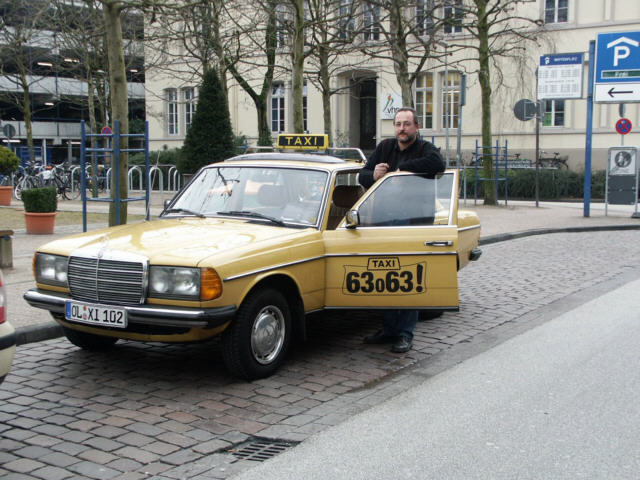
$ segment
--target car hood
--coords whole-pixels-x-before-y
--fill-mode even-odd
[[[249,247],[260,248],[261,244],[269,244],[275,240],[279,242],[287,237],[300,234],[300,229],[288,228],[235,219],[201,218],[183,217],[184,218],[156,220],[108,228],[67,237],[49,243],[41,247],[38,251],[62,255],[77,255],[113,257],[117,258],[119,253],[135,254],[147,257],[154,264],[194,266],[204,259],[231,250],[237,251]]]

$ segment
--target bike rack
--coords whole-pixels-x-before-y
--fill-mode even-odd
[[[129,190],[133,190],[133,175],[136,171],[138,174],[138,181],[139,179],[138,186],[138,190],[143,190],[143,178],[142,173],[139,166],[135,165],[137,166],[129,167],[128,176],[128,180]]]
[[[145,121],[144,134],[121,134],[119,120],[114,121],[114,127],[112,133],[86,134],[86,127],[84,119],[81,123],[81,186],[83,213],[83,231],[87,232],[87,201],[104,202],[114,203],[115,207],[116,224],[120,226],[120,213],[121,203],[125,202],[145,200],[146,208],[146,220],[149,220],[150,183],[149,178],[149,133],[148,121]],[[120,152],[144,152],[147,177],[145,196],[141,197],[121,198],[120,193],[119,164]],[[112,162],[112,167],[107,170],[107,184],[112,198],[87,198],[86,191],[86,153],[94,153],[111,154]],[[144,142],[143,148],[134,148],[120,149],[120,142],[121,138],[143,138]],[[109,140],[109,148],[87,148],[86,140],[91,138],[100,138]],[[115,191],[110,191],[111,168],[115,168],[114,174],[115,180]]]
[[[505,205],[508,205],[508,170],[509,166],[508,155],[508,141],[505,140],[504,148],[500,146],[497,139],[495,146],[479,146],[478,140],[475,141],[475,150],[474,154],[475,162],[474,197],[474,204],[477,204],[478,181],[491,181],[495,182],[496,200],[498,199],[499,185],[499,181],[504,181],[505,187]],[[493,165],[494,175],[492,178],[479,177],[479,167],[480,159],[485,157],[484,148],[489,148],[493,152],[488,155],[494,159]],[[499,177],[499,169],[504,167],[504,177]]]

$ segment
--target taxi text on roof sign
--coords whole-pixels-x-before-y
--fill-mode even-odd
[[[317,150],[328,149],[328,135],[324,134],[319,135],[317,134],[279,134],[277,140],[277,147],[283,149],[298,149]]]

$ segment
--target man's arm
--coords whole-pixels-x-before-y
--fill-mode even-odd
[[[382,146],[383,142],[380,142],[365,164],[360,171],[358,176],[358,180],[361,185],[367,189],[375,182],[373,174],[374,174],[375,166],[379,163],[383,162],[382,155]]]
[[[416,173],[424,173],[432,176],[445,170],[445,164],[439,149],[429,142],[425,141],[422,148],[422,154],[420,157],[409,159],[402,163],[399,168],[400,170],[413,172]]]

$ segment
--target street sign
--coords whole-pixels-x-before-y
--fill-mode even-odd
[[[551,54],[541,56],[538,71],[538,79],[537,100],[556,99],[578,99],[583,97],[583,53],[567,53],[565,54]]]
[[[616,123],[616,132],[622,135],[625,135],[631,132],[632,126],[632,124],[630,120],[626,118],[620,118]]]
[[[594,102],[605,103],[619,103],[640,102],[640,31],[632,32],[604,33],[597,36],[594,79]]]
[[[101,134],[106,135],[112,135],[112,129],[108,126],[103,126],[101,130]]]
[[[617,147],[610,147],[608,153],[607,172],[607,176],[605,184],[605,198],[607,204],[628,205],[637,205],[638,193],[637,194],[638,178],[638,159],[639,147],[634,147],[619,146]]]
[[[15,136],[16,130],[14,126],[10,124],[6,124],[3,128],[3,132],[5,136],[9,139],[11,139]]]
[[[535,118],[536,114],[537,104],[529,99],[522,99],[517,101],[514,107],[514,114],[516,118],[522,121],[527,121],[533,118]]]

